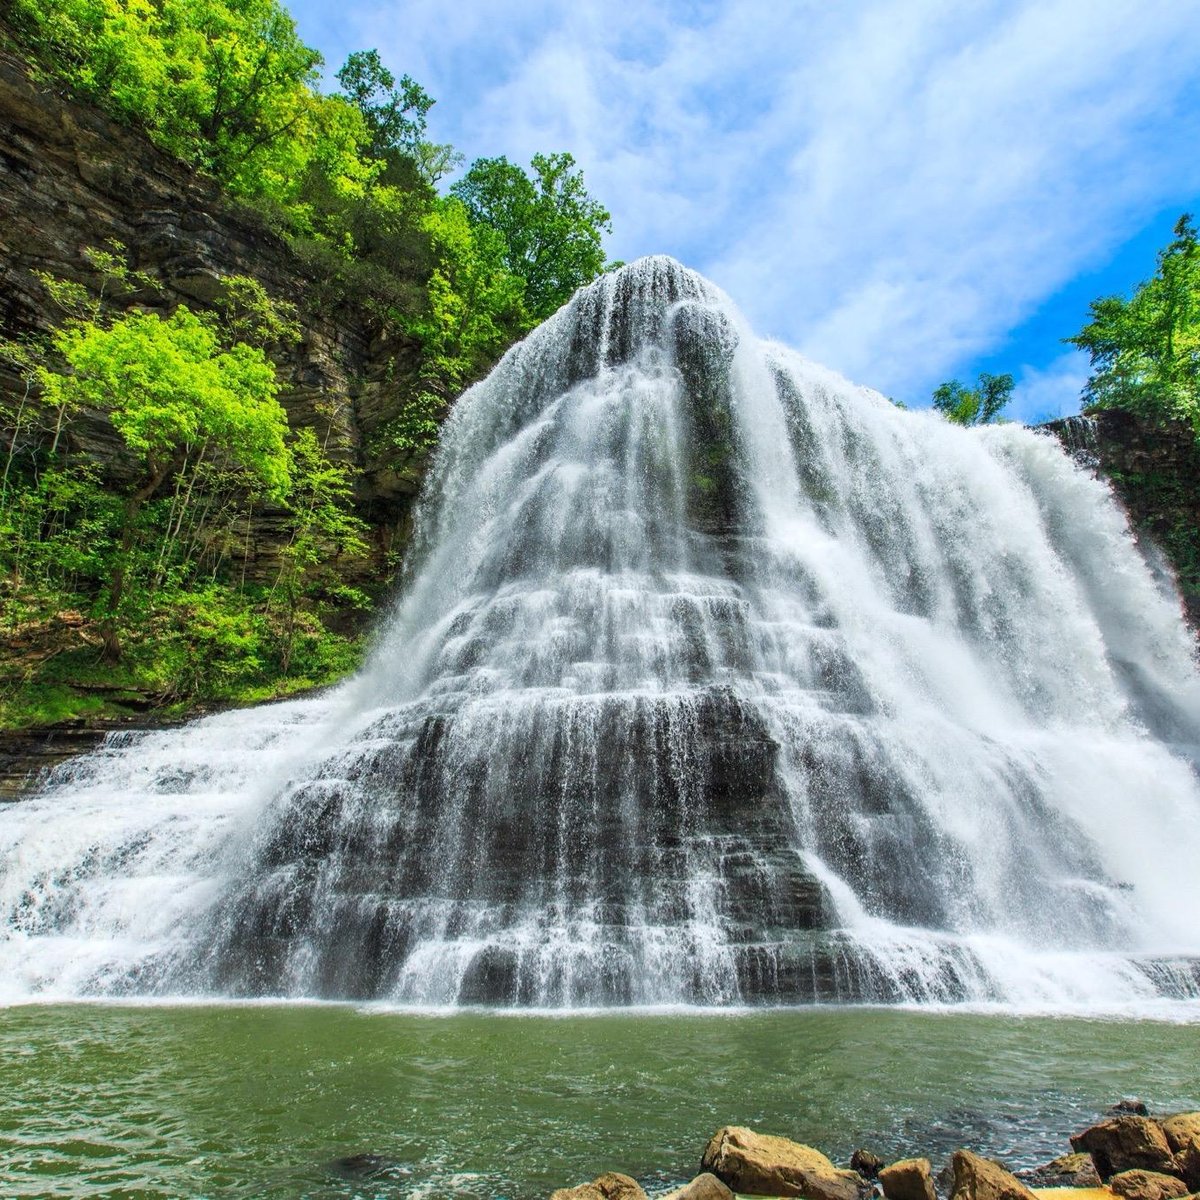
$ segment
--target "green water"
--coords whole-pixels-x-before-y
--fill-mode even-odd
[[[329,1007],[114,1007],[79,1005],[0,1009],[0,1195],[83,1197],[538,1197],[611,1168],[627,1171],[653,1187],[692,1174],[707,1136],[723,1123],[746,1124],[810,1141],[841,1159],[860,1143],[887,1155],[920,1149],[939,1159],[962,1143],[1028,1166],[1064,1150],[1065,1138],[1122,1095],[1137,1094],[1159,1109],[1200,1107],[1200,1025],[943,1015],[855,1009],[728,1015],[627,1015],[576,1017],[420,1016]],[[368,1151],[390,1160],[384,1174],[368,1181],[342,1179],[329,1168],[333,1159]]]

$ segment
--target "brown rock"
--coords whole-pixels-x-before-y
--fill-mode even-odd
[[[734,1193],[716,1176],[706,1172],[695,1177],[691,1182],[659,1199],[660,1200],[735,1200]]]
[[[1126,1200],[1176,1200],[1188,1194],[1189,1189],[1181,1180],[1173,1176],[1142,1170],[1128,1170],[1114,1175],[1107,1183],[1112,1192]]]
[[[1200,1112],[1179,1113],[1165,1118],[1160,1123],[1171,1150],[1177,1153],[1182,1150],[1190,1143],[1200,1139]]]
[[[1033,1193],[1013,1175],[1000,1165],[966,1150],[960,1150],[954,1153],[952,1162],[954,1179],[952,1200],[1036,1200]]]
[[[808,1200],[859,1200],[861,1181],[856,1172],[839,1169],[820,1151],[782,1137],[759,1134],[747,1128],[729,1126],[717,1131],[705,1149],[701,1164],[702,1169],[715,1175],[736,1192],[778,1197],[804,1197]]]
[[[1200,1136],[1197,1136],[1181,1148],[1175,1156],[1176,1172],[1181,1175],[1190,1190],[1200,1190]]]
[[[930,1162],[923,1157],[898,1161],[882,1169],[879,1174],[879,1180],[886,1200],[937,1200]]]
[[[550,1200],[604,1200],[603,1194],[592,1184],[588,1183],[569,1188],[556,1189],[551,1195]]]
[[[1174,1159],[1162,1127],[1155,1121],[1139,1116],[1121,1116],[1104,1121],[1070,1138],[1072,1149],[1089,1153],[1102,1180],[1106,1181],[1115,1174],[1134,1169],[1170,1173],[1175,1173]]]
[[[1090,1155],[1085,1152],[1076,1152],[1061,1156],[1030,1173],[1026,1177],[1028,1182],[1037,1187],[1101,1187],[1101,1181]]]
[[[608,1172],[596,1178],[592,1183],[584,1184],[571,1188],[559,1189],[552,1193],[550,1200],[647,1200],[646,1194],[639,1184],[629,1176],[613,1172]]]

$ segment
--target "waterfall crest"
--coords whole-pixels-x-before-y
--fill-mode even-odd
[[[1178,606],[1143,562],[1108,491],[1047,438],[1015,425],[963,431],[928,413],[910,413],[753,334],[718,289],[668,258],[648,258],[603,277],[521,343],[453,408],[422,499],[404,590],[365,671],[331,695],[213,717],[172,732],[121,736],[58,772],[41,795],[0,814],[0,975],[14,994],[271,995],[540,1006],[900,1001],[1112,1006],[1158,997],[1199,999],[1200,685]]]

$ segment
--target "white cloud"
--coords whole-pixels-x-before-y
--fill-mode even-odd
[[[1027,365],[1022,368],[1018,376],[1009,407],[1004,412],[1006,417],[1032,423],[1073,415],[1079,411],[1082,392],[1090,373],[1088,356],[1079,351],[1071,351],[1061,355],[1044,368],[1040,369]]]
[[[433,132],[472,156],[501,153],[525,162],[535,150],[571,149],[614,216],[614,257],[671,252],[720,282],[759,328],[856,379],[894,395],[918,396],[997,343],[1048,296],[1079,272],[1098,266],[1151,215],[1200,193],[1200,19],[1197,0],[865,0],[838,4],[755,0],[574,0],[497,4],[488,0],[418,0],[404,5],[356,0],[344,49],[372,44],[440,97]]]

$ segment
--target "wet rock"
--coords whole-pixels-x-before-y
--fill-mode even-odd
[[[1145,1103],[1139,1099],[1133,1098],[1124,1098],[1111,1107],[1108,1111],[1113,1114],[1124,1115],[1149,1116],[1149,1110]]]
[[[953,1184],[952,1200],[1036,1200],[1033,1193],[1011,1173],[997,1163],[965,1150],[959,1150],[952,1156]]]
[[[1033,1171],[1021,1174],[1023,1179],[1033,1187],[1051,1188],[1058,1187],[1101,1187],[1101,1180],[1090,1155],[1084,1152],[1075,1152],[1057,1158]]]
[[[338,1158],[329,1164],[330,1170],[339,1177],[350,1179],[370,1179],[378,1176],[396,1164],[391,1160],[373,1153],[363,1153]]]
[[[1103,1122],[1071,1137],[1072,1149],[1089,1153],[1102,1180],[1107,1181],[1110,1177],[1123,1171],[1136,1169],[1174,1174],[1175,1166],[1173,1155],[1162,1127],[1155,1121],[1140,1116],[1120,1116]]]
[[[856,1172],[838,1169],[821,1151],[782,1137],[759,1134],[747,1128],[730,1126],[718,1130],[705,1149],[701,1164],[702,1169],[715,1175],[736,1192],[775,1197],[804,1197],[808,1200],[859,1200],[862,1181]]]
[[[735,1200],[734,1194],[729,1187],[713,1174],[705,1172],[694,1178],[691,1182],[659,1199],[660,1200]]]
[[[1183,1181],[1173,1176],[1142,1170],[1128,1170],[1114,1175],[1107,1183],[1112,1192],[1125,1200],[1175,1200],[1188,1194],[1189,1189]]]
[[[883,1159],[869,1150],[860,1148],[854,1151],[850,1160],[850,1169],[867,1179],[875,1179],[885,1164]]]
[[[550,1200],[647,1200],[646,1193],[634,1179],[626,1175],[614,1172],[606,1172],[591,1182],[571,1188],[559,1189],[552,1193]]]
[[[886,1200],[937,1200],[930,1161],[924,1158],[899,1160],[879,1171],[879,1181]]]

